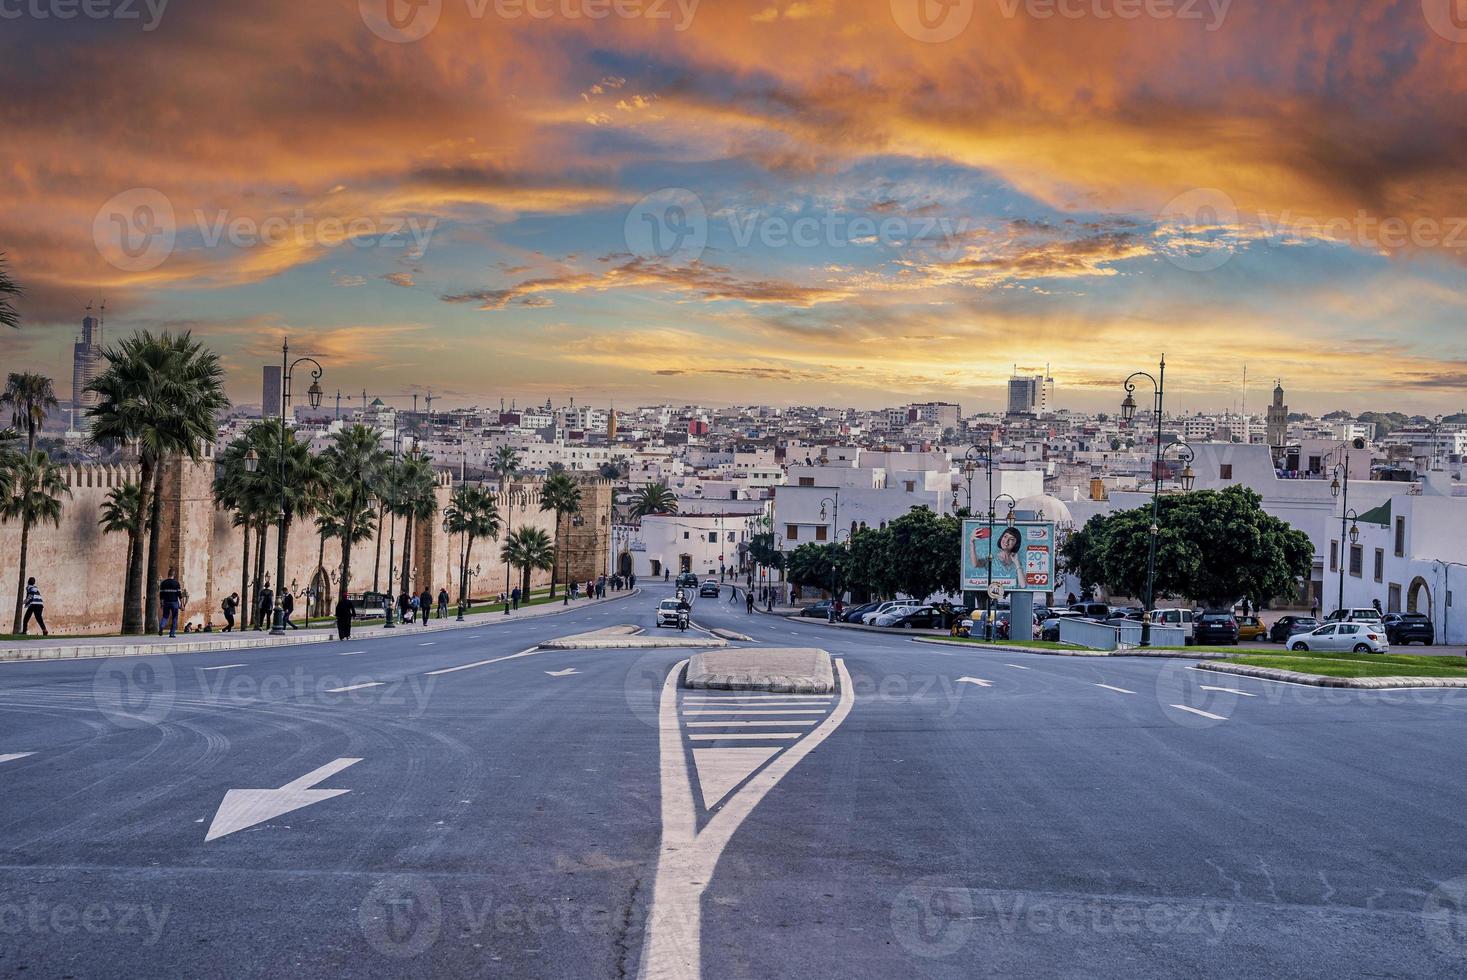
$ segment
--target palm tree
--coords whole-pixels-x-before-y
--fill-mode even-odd
[[[521,570],[522,578],[521,591],[525,602],[529,602],[531,570],[550,570],[554,568],[556,559],[555,548],[550,536],[543,530],[535,527],[523,527],[510,533],[501,549],[500,559],[511,566]]]
[[[358,424],[343,429],[335,435],[333,444],[322,456],[323,468],[336,491],[343,495],[345,505],[340,511],[341,521],[342,559],[338,597],[345,598],[349,590],[351,566],[351,549],[348,543],[359,540],[358,529],[371,523],[369,508],[387,462],[387,457],[381,446],[381,435],[374,429]]]
[[[631,514],[635,517],[640,518],[657,514],[677,514],[678,506],[676,495],[663,483],[642,486],[634,493],[631,500]]]
[[[518,450],[509,446],[500,446],[497,450],[490,468],[499,477],[501,497],[505,492],[508,482],[519,475],[522,464]]]
[[[10,454],[0,479],[0,523],[18,519],[21,523],[21,536],[18,559],[17,591],[12,633],[21,631],[26,580],[29,534],[32,526],[45,520],[59,527],[62,510],[61,496],[71,496],[71,491],[64,481],[60,467],[52,463],[44,452],[34,451],[22,455]]]
[[[463,535],[466,540],[460,565],[459,588],[459,604],[466,607],[470,598],[468,592],[468,573],[473,545],[476,539],[483,537],[497,539],[501,526],[494,495],[487,492],[482,486],[462,485],[455,489],[449,506],[445,511],[445,530],[450,534]]]
[[[230,404],[223,391],[223,372],[217,355],[192,339],[190,333],[156,335],[145,330],[102,353],[109,367],[86,387],[99,398],[88,412],[95,440],[135,445],[140,463],[140,500],[127,565],[122,629],[124,634],[138,634],[157,625],[157,611],[155,599],[162,461],[168,454],[184,454],[197,462],[202,445],[212,444],[217,432],[217,415]],[[145,571],[142,549],[145,532],[148,540],[148,563]]]
[[[406,456],[397,466],[396,496],[392,506],[393,514],[406,519],[400,578],[400,592],[407,593],[414,584],[411,580],[412,539],[419,520],[429,521],[436,514],[438,507],[435,491],[436,481],[430,458],[415,451]]]
[[[271,515],[278,524],[275,592],[277,606],[288,588],[285,561],[290,530],[297,517],[307,517],[314,513],[323,494],[325,479],[316,459],[310,452],[308,443],[296,438],[295,432],[274,423],[258,426],[258,469],[256,474],[267,483]]]
[[[360,512],[353,516],[352,509],[353,505],[350,490],[337,485],[321,500],[315,521],[320,537],[317,568],[324,570],[324,554],[326,541],[331,538],[340,541],[344,556],[354,545],[371,539],[376,530],[372,512],[369,508],[360,508]],[[327,465],[323,456],[323,471]]]
[[[130,550],[140,495],[140,487],[134,483],[126,483],[109,491],[102,506],[101,517],[99,522],[104,534],[126,532]]]
[[[53,387],[52,379],[40,374],[31,372],[13,372],[8,375],[5,387],[0,394],[0,407],[11,410],[13,426],[24,427],[27,434],[27,452],[34,452],[37,433],[51,410],[59,406]]]
[[[542,512],[554,510],[556,517],[556,542],[564,542],[564,535],[562,521],[565,515],[579,512],[581,505],[581,489],[574,479],[563,473],[557,472],[548,478],[542,486],[540,508]],[[554,600],[558,575],[556,570],[552,570],[550,597]],[[561,548],[561,552],[568,552],[569,548]]]
[[[8,326],[15,329],[19,327],[19,314],[14,305],[11,298],[21,296],[23,289],[11,279],[6,268],[6,261],[4,253],[0,253],[0,325]]]
[[[242,435],[229,443],[217,456],[213,494],[216,505],[232,512],[232,526],[242,529],[241,606],[247,623],[255,606],[251,598],[252,567],[251,562],[251,540],[253,536],[262,535],[273,509],[266,499],[269,491],[266,480],[259,475],[257,442],[261,436],[259,430],[270,424],[262,422],[253,425]],[[255,471],[251,472],[249,456],[252,451],[255,455]],[[256,553],[263,554],[263,542]]]

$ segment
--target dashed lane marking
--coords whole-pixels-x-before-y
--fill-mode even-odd
[[[332,689],[328,689],[327,693],[343,693],[380,686],[386,682],[366,682],[353,685],[345,686]]]
[[[1136,692],[1127,689],[1105,684],[1096,684],[1097,687],[1121,694],[1132,695],[1136,694]]]
[[[792,740],[801,738],[804,733],[798,732],[794,733],[731,733],[709,734],[689,734],[689,739],[697,741],[746,740]]]
[[[1188,706],[1174,703],[1171,707],[1213,720],[1220,721],[1224,721],[1228,720],[1226,717]]]
[[[1232,688],[1201,685],[1199,689],[1209,691],[1227,693],[1245,697],[1257,697],[1257,694],[1246,692]]]
[[[426,672],[426,676],[438,676],[490,665],[529,656],[541,652],[537,646],[515,654],[503,657],[490,659],[462,665]]]
[[[235,668],[247,666],[243,664],[231,664],[227,665],[223,665],[198,668],[203,671],[215,671]]]

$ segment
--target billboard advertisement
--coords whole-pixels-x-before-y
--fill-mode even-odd
[[[963,591],[987,591],[992,585],[1000,586],[1006,592],[1046,593],[1055,589],[1055,524],[1046,522],[1017,522],[1011,526],[1005,522],[969,519],[964,522],[961,561]],[[990,558],[992,574],[989,578]]]

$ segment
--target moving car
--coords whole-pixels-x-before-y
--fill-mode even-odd
[[[1239,640],[1251,642],[1266,638],[1267,630],[1259,617],[1252,615],[1237,617]]]
[[[1239,640],[1239,624],[1231,611],[1209,611],[1196,618],[1193,624],[1193,642],[1197,645],[1236,645]]]
[[[1270,629],[1268,637],[1271,642],[1285,643],[1293,636],[1300,633],[1308,633],[1322,625],[1316,617],[1300,615],[1285,615],[1277,620]]]
[[[1383,617],[1382,622],[1389,642],[1406,645],[1417,641],[1429,646],[1434,644],[1435,633],[1434,624],[1426,615],[1419,613],[1390,613]]]
[[[699,587],[700,583],[698,576],[694,573],[689,572],[679,573],[674,583],[676,587],[681,588],[693,589]]]
[[[799,612],[800,617],[813,618],[828,619],[833,600],[825,599],[804,607]]]
[[[656,627],[670,626],[676,628],[678,624],[678,616],[679,602],[675,599],[665,599],[660,602],[656,612]]]
[[[932,606],[922,606],[915,609],[899,610],[888,614],[878,621],[878,625],[894,628],[909,629],[933,629],[942,627],[943,613]]]
[[[1321,626],[1309,633],[1296,635],[1287,642],[1291,651],[1305,651],[1375,653],[1385,654],[1390,650],[1388,638],[1379,623],[1363,622],[1359,623],[1341,622]]]
[[[715,581],[710,580],[704,582],[699,589],[699,597],[710,597],[717,598],[720,594],[720,585]]]

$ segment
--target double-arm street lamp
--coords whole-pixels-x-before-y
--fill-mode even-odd
[[[526,512],[529,494],[527,490],[517,490],[507,486],[503,492],[504,499],[505,530],[506,543],[512,534],[512,519],[514,508],[517,504],[522,515]],[[506,587],[504,593],[504,602],[503,615],[509,615],[511,611],[511,562],[506,554]],[[528,602],[529,595],[522,597]]]
[[[831,524],[833,531],[831,538],[838,548],[839,540],[839,492],[837,488],[833,493],[833,497],[823,498],[821,503],[820,518],[822,524],[827,518],[827,510],[826,505],[830,504],[832,509]],[[835,591],[837,582],[837,566],[834,556],[832,556],[831,587],[831,594],[832,604],[836,599]]]
[[[1359,541],[1358,516],[1355,511],[1348,506],[1348,495],[1350,478],[1348,449],[1350,443],[1344,442],[1338,448],[1342,456],[1342,462],[1335,466],[1330,487],[1332,497],[1341,500],[1342,512],[1337,564],[1338,576],[1337,610],[1344,609],[1343,595],[1345,570],[1347,559],[1346,540],[1348,536],[1351,546]]]
[[[1149,381],[1154,387],[1154,407],[1156,449],[1153,471],[1152,521],[1149,531],[1149,548],[1145,610],[1142,625],[1141,647],[1151,646],[1151,614],[1154,608],[1155,563],[1159,530],[1159,502],[1162,484],[1164,447],[1162,443],[1164,396],[1165,359],[1163,354],[1160,363],[1159,373],[1155,376],[1145,372],[1135,372],[1124,381],[1126,395],[1121,408],[1122,419],[1129,424],[1137,415],[1138,405],[1135,395],[1138,379]]]
[[[287,517],[287,492],[285,468],[287,432],[287,414],[291,398],[293,372],[302,363],[311,365],[311,382],[307,394],[309,406],[314,410],[320,407],[324,391],[319,382],[324,373],[322,366],[313,357],[305,356],[290,361],[288,339],[283,340],[280,415],[280,442],[278,448],[280,495],[280,524],[277,536],[277,558],[276,581],[279,588],[285,581],[285,524]],[[285,631],[285,613],[282,597],[276,595],[270,635],[282,635]]]

